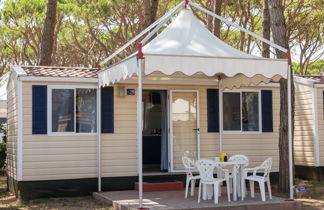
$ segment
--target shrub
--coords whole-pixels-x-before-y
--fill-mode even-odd
[[[2,142],[4,143],[0,143],[0,171],[2,168],[3,170],[5,166],[6,156],[6,143]]]
[[[6,123],[2,123],[0,126],[0,133],[4,134],[3,135],[2,140],[3,138],[3,143],[0,143],[0,171],[5,168],[6,158],[7,146],[6,148],[7,136],[7,130]]]

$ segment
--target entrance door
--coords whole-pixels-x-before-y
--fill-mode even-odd
[[[200,155],[199,152],[200,151],[199,144],[199,122],[198,118],[199,114],[198,112],[199,108],[198,103],[198,91],[181,91],[176,90],[174,91],[170,91],[171,95],[170,100],[170,122],[171,156],[171,171],[183,171],[184,169],[182,162],[182,157],[184,153],[187,153],[191,158],[198,159]]]

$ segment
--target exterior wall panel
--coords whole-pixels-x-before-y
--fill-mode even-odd
[[[23,168],[23,180],[29,181],[36,180],[71,179],[97,177],[97,142],[98,136],[60,136],[32,135],[32,85],[68,85],[67,83],[47,82],[23,82],[24,95],[23,99],[24,105],[23,117],[24,121],[23,156],[24,163]],[[132,96],[118,97],[118,88],[114,88],[114,108],[115,128],[114,133],[108,134],[102,134],[101,138],[102,142],[102,177],[133,176],[137,175],[136,163],[137,157],[136,126],[136,95]],[[224,134],[223,146],[223,150],[231,154],[246,154],[250,159],[251,167],[258,165],[268,157],[273,157],[273,171],[278,171],[278,140],[279,112],[279,88],[261,87],[265,89],[273,90],[273,128],[274,132],[254,134]],[[217,88],[217,86],[209,86],[143,85],[144,89],[192,90],[199,90],[200,132],[200,153],[202,158],[212,158],[219,155],[219,133],[207,133],[207,88]],[[137,85],[125,85],[125,89],[136,89]],[[75,85],[96,85],[81,83],[72,84]]]
[[[317,88],[317,110],[318,128],[319,152],[319,156],[320,166],[324,166],[324,114],[323,109],[324,111],[323,103],[324,105],[323,97],[323,93],[324,89],[322,86],[321,88]]]
[[[301,165],[314,166],[315,162],[314,149],[314,143],[313,120],[313,98],[312,87],[297,83],[295,83],[295,116],[294,139],[294,160],[296,165]]]
[[[14,73],[11,73],[11,75],[9,79],[7,90],[7,108],[8,106],[7,115],[7,125],[8,131],[7,136],[8,134],[7,143],[7,154],[8,174],[12,179],[17,179],[17,132],[18,123],[17,104],[17,82],[16,77]]]

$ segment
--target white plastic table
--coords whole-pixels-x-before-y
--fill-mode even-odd
[[[227,166],[233,168],[233,174],[237,174],[236,167],[232,167],[235,165],[239,165],[239,176],[241,177],[242,173],[242,169],[241,165],[246,164],[244,163],[243,163],[235,161],[226,161],[228,162],[215,161],[215,165],[216,164],[222,167],[226,167]],[[241,184],[240,185],[241,179],[241,178],[239,178],[237,181],[237,176],[233,176],[233,200],[236,201],[237,199],[237,191],[240,197],[241,196],[241,192],[240,188]],[[209,184],[209,187],[203,186],[203,198],[204,200],[211,199],[213,194],[213,190]],[[221,172],[219,171],[217,171],[217,176],[221,176]],[[237,189],[238,188],[240,189]]]

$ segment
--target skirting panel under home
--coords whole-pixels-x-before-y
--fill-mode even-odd
[[[320,166],[322,167],[308,166],[304,166],[296,165],[295,168],[295,177],[308,180],[316,180],[320,181],[324,180],[324,167]]]
[[[64,197],[83,196],[90,195],[98,190],[98,178],[85,178],[83,179],[76,179],[54,180],[30,181],[16,181],[11,179],[11,183],[15,183],[12,185],[12,189],[19,198],[24,201],[30,200],[38,198],[60,197]],[[138,176],[131,176],[127,177],[108,177],[102,178],[102,191],[111,191],[130,190],[134,190],[134,185],[138,180]],[[167,174],[165,175],[154,175],[144,176],[144,182],[151,183],[179,182],[183,182],[185,185],[186,175],[182,174],[172,175]],[[272,184],[277,183],[278,177],[278,172],[272,172],[270,176]]]

